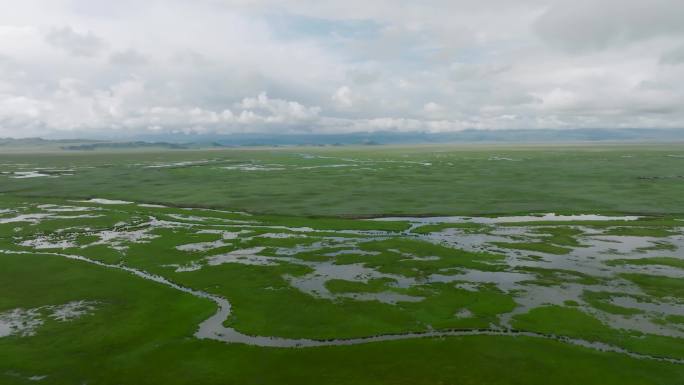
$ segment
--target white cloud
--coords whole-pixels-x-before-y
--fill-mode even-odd
[[[437,103],[433,102],[427,102],[423,107],[423,112],[428,116],[435,116],[442,115],[444,111],[444,107],[441,105]]]
[[[290,124],[314,121],[319,116],[320,108],[315,106],[309,107],[303,105],[295,101],[289,101],[281,99],[271,99],[264,91],[256,97],[251,97],[245,98],[234,106],[238,109],[242,110],[236,122],[247,124],[257,123],[280,124]]]
[[[348,108],[353,106],[353,98],[351,89],[347,86],[341,86],[332,94],[332,99],[338,107],[343,108]]]
[[[684,127],[684,24],[680,21],[684,3],[677,0],[511,0],[397,2],[393,0],[364,1],[262,0],[135,1],[67,0],[26,0],[5,6],[0,14],[0,136],[49,135],[62,132],[102,132],[143,133],[149,130],[183,132],[347,132],[355,130],[444,131],[472,128],[656,127]]]
[[[63,50],[72,55],[77,56],[91,57],[96,55],[104,48],[105,44],[103,40],[95,35],[90,31],[82,33],[76,32],[70,26],[58,28],[53,28],[46,34],[45,39],[48,43]]]
[[[511,69],[510,65],[494,63],[476,64],[472,64],[456,62],[450,65],[450,78],[455,81],[479,81],[483,79],[501,74]]]
[[[109,61],[112,65],[119,66],[134,67],[144,65],[148,62],[144,55],[133,49],[126,49],[128,50],[118,51],[112,52],[109,57]]]
[[[577,0],[573,1],[554,1],[535,23],[535,27],[542,38],[565,49],[582,50],[605,49],[614,45],[620,45],[661,36],[681,36],[684,32],[684,25],[681,21],[681,17],[684,13],[684,3],[676,0],[651,0],[647,1],[637,0]]]
[[[684,44],[671,50],[665,52],[661,57],[660,62],[663,64],[677,65],[678,64],[684,64]]]

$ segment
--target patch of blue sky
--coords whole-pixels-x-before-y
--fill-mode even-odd
[[[339,39],[343,40],[350,39],[372,39],[378,37],[381,33],[383,26],[375,21],[371,20],[334,20],[289,14],[278,14],[274,13],[265,15],[265,20],[278,38],[287,39],[298,39],[307,37],[326,40],[329,39],[328,43],[333,43]]]

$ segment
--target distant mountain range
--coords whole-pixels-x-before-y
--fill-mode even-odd
[[[224,147],[219,143],[185,143],[163,142],[155,142],[139,140],[135,141],[120,141],[77,139],[59,139],[25,138],[18,139],[8,138],[0,138],[0,153],[3,148],[8,149],[44,149],[53,150],[76,151],[113,150],[142,149],[169,149],[173,150],[194,149],[213,147]]]
[[[214,143],[210,144],[201,144],[189,143],[185,144],[162,142],[155,142],[136,141],[132,142],[103,142],[80,144],[74,144],[61,147],[65,150],[76,151],[110,150],[123,149],[139,149],[152,148],[175,149],[186,149],[210,147],[222,147],[222,145]]]
[[[243,146],[287,146],[304,145],[321,146],[403,144],[485,143],[559,143],[582,142],[663,142],[684,141],[684,129],[571,129],[557,130],[523,129],[521,130],[468,130],[446,133],[400,132],[365,132],[342,134],[171,134],[142,135],[126,138],[76,139],[64,139],[24,138],[20,139],[0,138],[0,150],[14,148],[28,148],[72,151],[114,150],[135,149],[165,149],[176,150]]]
[[[657,142],[684,141],[684,129],[576,129],[554,130],[527,129],[523,130],[468,130],[446,133],[396,132],[380,132],[337,134],[301,134],[283,135],[261,134],[204,135],[164,135],[141,137],[141,140],[152,140],[170,142],[211,142],[226,146],[306,145],[363,145],[386,144],[418,144],[441,143],[538,143],[561,142],[626,141],[637,142],[648,141]]]

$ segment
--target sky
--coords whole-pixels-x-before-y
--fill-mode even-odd
[[[220,134],[245,133],[274,134],[317,134],[384,131],[440,133],[471,129],[684,128],[684,0],[421,0],[353,0],[337,1],[315,0],[109,0],[0,0],[0,137],[134,135],[159,133]]]

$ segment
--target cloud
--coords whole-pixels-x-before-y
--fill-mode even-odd
[[[354,130],[439,131],[479,129],[595,127],[684,127],[684,24],[679,19],[684,10],[684,2],[677,0],[480,0],[428,0],[420,2],[372,1],[255,0],[135,1],[106,2],[102,0],[23,0],[0,12],[0,136],[65,135],[76,132],[97,136],[113,132],[129,135],[153,132],[302,132],[349,132]]]
[[[673,0],[652,0],[648,1],[636,0],[577,0],[573,1],[554,1],[535,22],[534,27],[541,38],[558,47],[572,51],[601,50],[617,45],[629,44],[640,40],[670,35],[681,36],[684,32],[684,25],[681,21],[681,17],[684,13],[684,2]]]
[[[100,53],[105,46],[105,42],[90,31],[83,33],[76,32],[71,27],[67,27],[55,28],[51,29],[45,36],[45,40],[50,44],[65,51],[70,54],[75,56],[92,57]]]
[[[426,116],[438,116],[443,115],[444,111],[444,107],[441,105],[437,103],[433,102],[427,102],[423,107],[423,111]]]
[[[319,119],[320,108],[315,106],[306,106],[294,101],[270,98],[264,91],[255,97],[247,97],[236,103],[232,107],[214,110],[195,106],[161,106],[148,103],[146,86],[142,82],[133,80],[121,82],[105,90],[99,90],[90,95],[79,81],[72,79],[61,79],[59,88],[46,100],[41,100],[0,95],[0,127],[17,125],[29,130],[72,131],[82,132],[98,128],[106,128],[108,133],[119,132],[120,134],[162,130],[176,132],[268,132],[274,129],[284,132],[293,128],[300,130],[305,126],[305,131],[309,129],[309,124],[316,123]]]
[[[331,97],[334,103],[340,108],[349,108],[353,106],[353,98],[351,89],[347,86],[341,86],[335,91]]]
[[[346,76],[350,81],[356,84],[362,85],[366,85],[374,83],[380,80],[382,76],[382,73],[375,63],[367,62],[355,67],[348,70]]]
[[[295,101],[289,101],[281,99],[275,99],[269,98],[266,92],[262,92],[256,97],[247,97],[234,106],[241,111],[236,120],[240,123],[248,123],[290,124],[311,121],[317,118],[321,109],[315,106],[309,107],[301,104]]]
[[[663,64],[675,65],[684,63],[684,45],[675,48],[664,53],[663,54],[660,59],[660,63]]]
[[[455,81],[477,81],[503,73],[511,69],[510,65],[495,63],[473,64],[457,62],[451,64],[450,69],[450,78]]]
[[[127,50],[112,52],[109,57],[109,62],[115,66],[130,67],[134,67],[143,65],[147,64],[147,60],[145,56],[140,53],[136,50],[132,49],[127,49]]]

